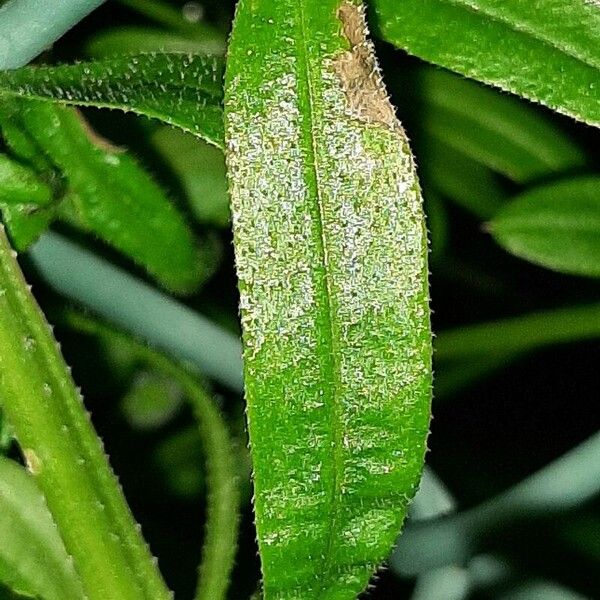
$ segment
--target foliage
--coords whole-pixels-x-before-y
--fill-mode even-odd
[[[60,0],[50,8],[23,0],[8,0],[0,5],[0,213],[8,235],[0,238],[0,598],[169,598],[238,598],[351,600],[367,587],[372,598],[590,597],[598,570],[595,543],[599,440],[585,400],[596,393],[594,344],[600,334],[597,279],[600,274],[600,184],[595,146],[598,127],[600,8],[584,0],[424,0],[374,0],[365,8],[360,0],[243,0],[219,3],[166,0],[123,0],[99,9],[29,66],[24,66],[102,2],[98,0]],[[432,447],[418,493],[430,416],[432,342],[435,367]],[[126,491],[118,484],[75,382],[83,386],[96,429],[104,438]],[[153,559],[125,496],[160,562]],[[21,271],[36,284],[36,302]],[[94,314],[72,310],[66,298]],[[541,103],[569,119],[515,96]],[[429,269],[434,312],[429,311]],[[405,531],[393,547],[407,512]],[[376,571],[387,557],[391,569]]]

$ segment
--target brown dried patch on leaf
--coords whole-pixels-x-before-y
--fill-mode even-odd
[[[337,14],[342,24],[343,32],[350,44],[351,49],[337,57],[334,61],[334,69],[339,77],[351,111],[356,117],[370,123],[381,123],[392,129],[398,128],[398,123],[394,110],[389,100],[375,57],[373,44],[367,38],[368,32],[364,9],[346,0],[340,7]]]

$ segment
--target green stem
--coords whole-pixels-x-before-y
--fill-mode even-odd
[[[0,70],[17,68],[27,63],[49,46],[93,10],[104,2],[104,0],[9,0],[0,6]]]
[[[0,380],[2,394],[2,406],[21,446],[30,471],[37,481],[44,494],[68,551],[72,556],[88,597],[92,600],[139,600],[145,598],[156,600],[170,597],[134,521],[83,406],[81,395],[75,386],[47,322],[29,291],[3,229],[0,227]]]
[[[186,370],[163,355],[122,333],[76,313],[69,313],[67,322],[80,331],[118,341],[129,346],[142,361],[180,384],[197,418],[206,459],[208,497],[206,533],[195,600],[220,600],[225,599],[236,551],[239,518],[240,493],[233,444],[223,417],[210,395]]]

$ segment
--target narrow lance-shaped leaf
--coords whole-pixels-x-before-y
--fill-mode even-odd
[[[51,67],[27,67],[12,71],[0,72],[0,95],[55,101],[75,105],[117,109],[156,118],[194,134],[218,146],[222,146],[222,89],[223,61],[214,57],[175,53],[149,53],[143,54],[108,58],[91,62]]]
[[[168,199],[163,191],[130,154],[111,145],[93,132],[84,119],[71,108],[38,101],[16,102],[17,109],[13,118],[66,180],[67,194],[60,207],[61,216],[83,229],[94,233],[141,265],[168,289],[180,292],[190,291],[198,284],[202,276],[201,269],[209,270],[206,259],[198,253],[192,233],[183,216]]]
[[[489,225],[489,229],[498,243],[511,253],[537,264],[562,272],[585,276],[600,277],[600,176],[583,176],[537,187],[523,193],[498,213]]]
[[[420,92],[418,97],[423,115],[422,124],[425,131],[437,142],[438,140],[516,181],[522,183],[559,172],[582,167],[586,160],[584,152],[564,133],[532,106],[517,99],[442,70],[428,68],[419,71],[415,83]]]
[[[161,155],[177,177],[186,194],[190,207],[198,221],[220,227],[228,227],[230,222],[229,198],[227,188],[225,163],[223,154],[219,149],[180,131],[173,128],[164,126],[157,129],[151,136],[152,144]]]
[[[600,44],[600,11],[596,3],[585,0],[537,0],[525,3],[520,0],[401,0],[375,0],[373,17],[379,34],[388,41],[424,59],[546,105],[557,111],[593,125],[600,126]]]
[[[356,2],[293,0],[242,0],[238,6],[229,52],[225,101],[227,151],[244,340],[246,399],[254,470],[256,519],[264,580],[265,599],[354,599],[391,549],[422,469],[429,418],[431,374],[425,231],[419,189],[407,140],[386,95],[366,31],[362,6]]]
[[[22,467],[9,459],[0,456],[0,554],[0,583],[18,592],[47,600],[82,600],[85,596],[72,562],[67,553],[56,526],[49,512],[43,495],[37,486],[32,476]]]

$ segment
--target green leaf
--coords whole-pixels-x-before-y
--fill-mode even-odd
[[[69,108],[38,101],[24,101],[18,115],[22,126],[54,165],[63,173],[68,185],[68,194],[60,207],[61,215],[80,228],[94,233],[141,265],[168,289],[179,292],[189,292],[197,286],[200,280],[200,257],[195,246],[193,235],[183,217],[152,178],[138,164],[134,158],[121,149],[113,147],[96,135],[77,112]]]
[[[0,155],[0,209],[2,213],[2,220],[6,225],[14,245],[19,250],[23,250],[36,240],[39,236],[49,225],[54,215],[54,206],[47,206],[52,202],[53,192],[51,186],[44,182],[34,171],[4,155]]]
[[[533,3],[525,3],[520,0],[416,0],[375,0],[373,17],[379,34],[385,39],[419,57],[462,74],[541,103],[557,111],[596,126],[600,125],[600,47],[597,40],[600,35],[600,11],[595,3],[584,0],[537,0]]]
[[[91,62],[51,67],[45,66],[23,68],[12,71],[0,72],[0,94],[42,100],[50,100],[73,105],[112,108],[156,118],[194,134],[220,147],[223,143],[222,106],[222,91],[223,61],[217,58],[189,54],[169,53],[149,53],[137,55],[113,57]]]
[[[498,243],[511,253],[537,264],[560,272],[600,278],[600,176],[586,176],[566,180],[537,187],[523,193],[498,213],[489,225],[489,229]]]
[[[37,206],[44,206],[50,203],[52,199],[52,191],[50,187],[38,178],[35,172],[25,166],[18,163],[4,155],[0,154],[0,202],[3,204],[31,204]]]
[[[49,600],[81,600],[85,597],[81,585],[73,567],[73,563],[67,554],[55,524],[49,512],[42,494],[31,476],[19,464],[0,456],[0,554],[0,582],[16,592]]]
[[[39,597],[34,599],[33,595],[22,592],[17,592],[8,588],[0,583],[0,600],[29,600],[33,599],[36,600],[40,600]]]
[[[121,27],[100,32],[94,36],[86,46],[87,53],[95,57],[103,57],[136,53],[161,51],[169,53],[178,52],[183,52],[195,54],[223,54],[225,47],[223,35],[204,36],[199,38],[190,38],[182,35],[161,30],[135,26],[121,26]]]
[[[220,227],[229,227],[230,221],[229,198],[227,188],[225,164],[223,153],[218,149],[201,140],[196,139],[178,130],[168,127],[160,127],[151,137],[152,143],[171,168],[183,187],[192,210],[198,221]]]
[[[12,428],[8,422],[2,410],[0,408],[0,454],[6,454],[12,445],[14,438],[14,434]]]
[[[442,70],[422,69],[415,80],[421,92],[419,98],[422,103],[423,120],[422,125],[426,133],[433,138],[433,145],[439,141],[519,183],[524,183],[547,175],[580,167],[585,164],[585,153],[559,129],[531,107],[513,97],[507,96]]]
[[[436,335],[435,346],[435,356],[437,361],[476,361],[489,356],[504,356],[520,354],[554,344],[569,343],[598,338],[600,334],[600,303],[594,303],[529,313],[501,320],[471,325],[440,332]]]
[[[140,430],[152,430],[160,427],[171,421],[181,408],[182,400],[181,390],[168,379],[158,376],[152,372],[142,371],[136,375],[130,388],[121,403],[121,409],[130,425]]]
[[[496,176],[490,169],[442,141],[437,139],[421,145],[420,160],[421,177],[426,184],[432,186],[443,195],[452,200],[458,205],[481,219],[491,218],[504,203],[505,195]]]
[[[242,0],[238,5],[228,56],[225,102],[227,150],[244,342],[246,400],[254,471],[256,523],[263,570],[265,599],[354,599],[392,546],[421,473],[429,418],[431,376],[425,228],[419,190],[410,149],[385,92],[366,31],[362,6],[355,2],[296,0]]]

